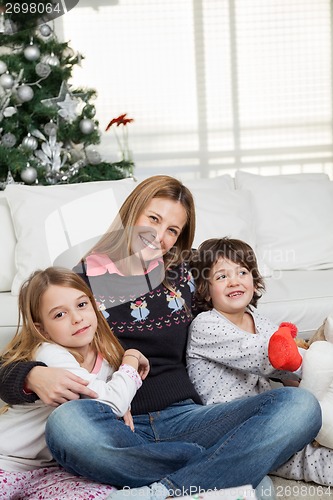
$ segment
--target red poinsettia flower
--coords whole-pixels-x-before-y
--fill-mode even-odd
[[[134,121],[134,119],[130,118],[126,118],[127,113],[121,115],[116,118],[114,118],[110,121],[105,130],[106,131],[108,131],[112,125],[116,124],[117,126],[122,125],[127,125],[127,123],[130,123]]]

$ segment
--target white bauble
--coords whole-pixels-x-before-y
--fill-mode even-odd
[[[36,181],[37,177],[37,172],[35,168],[30,166],[28,166],[22,170],[20,174],[22,181],[27,184],[32,184]]]
[[[93,132],[95,127],[95,126],[94,122],[90,119],[85,118],[80,121],[79,126],[82,133],[87,135]]]
[[[29,61],[34,61],[40,58],[40,50],[38,46],[34,45],[28,45],[24,50],[24,54],[25,58]]]
[[[27,102],[33,99],[34,93],[33,89],[30,86],[26,85],[21,85],[17,90],[17,94],[21,102]]]
[[[0,60],[0,75],[6,72],[8,68],[7,69],[7,64],[3,61]]]
[[[8,73],[5,73],[0,76],[0,85],[5,89],[10,89],[12,88],[14,84],[14,80],[13,76]]]

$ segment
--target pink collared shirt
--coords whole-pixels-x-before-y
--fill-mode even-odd
[[[112,274],[117,274],[121,276],[124,276],[113,261],[105,254],[91,254],[86,257],[86,266],[87,264],[86,272],[87,276],[99,276],[107,273]],[[147,269],[144,273],[145,274],[149,273],[161,263],[163,263],[163,258],[159,258],[154,260],[150,261]]]

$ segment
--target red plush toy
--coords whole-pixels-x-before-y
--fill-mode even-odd
[[[285,322],[280,324],[279,328],[270,338],[268,346],[268,353],[270,362],[274,368],[279,370],[290,371],[292,372],[297,370],[302,364],[302,357],[299,352],[295,340],[298,331],[296,325]]]

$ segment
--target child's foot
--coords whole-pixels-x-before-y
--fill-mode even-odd
[[[107,500],[165,500],[169,496],[169,492],[167,488],[161,483],[154,483],[149,486],[145,486],[137,488],[128,488],[112,492],[107,498]]]
[[[297,328],[293,325],[289,323],[282,323],[277,331],[272,336],[269,341],[268,348],[268,354],[270,362],[275,369],[294,372],[302,365],[302,357],[299,352],[294,338],[297,333]]]

